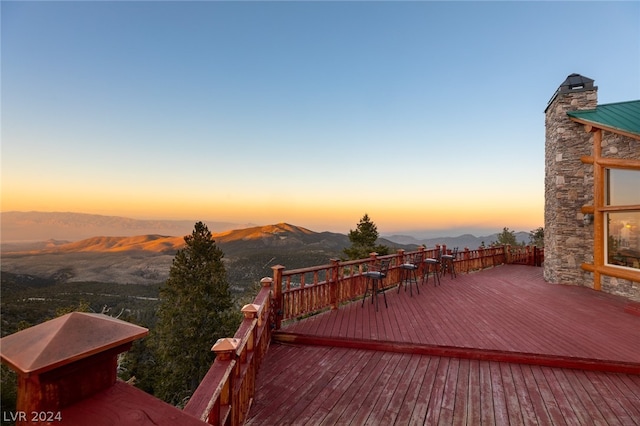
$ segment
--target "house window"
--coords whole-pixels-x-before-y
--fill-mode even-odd
[[[607,169],[606,178],[606,204],[605,208],[607,228],[606,249],[607,256],[606,263],[610,265],[629,268],[640,269],[640,211],[638,207],[640,203],[640,170],[614,169]]]

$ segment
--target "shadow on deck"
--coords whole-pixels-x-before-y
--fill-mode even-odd
[[[541,268],[505,265],[476,273],[443,278],[440,286],[434,286],[433,281],[420,286],[420,294],[394,289],[387,290],[388,308],[381,303],[378,312],[367,298],[364,308],[360,300],[302,320],[288,322],[277,332],[258,375],[255,400],[249,414],[248,424],[582,424],[600,423],[631,425],[640,423],[640,317],[628,312],[626,299],[580,287],[548,284],[543,281]]]

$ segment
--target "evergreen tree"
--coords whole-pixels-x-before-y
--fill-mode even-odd
[[[224,255],[215,243],[209,230],[202,222],[197,222],[191,235],[185,236],[186,246],[177,252],[170,270],[169,277],[160,291],[160,304],[154,342],[156,348],[159,374],[154,391],[156,396],[170,403],[181,406],[185,403],[195,390],[215,359],[210,347],[220,338],[233,336],[239,322],[239,313],[234,313],[231,309],[234,305],[227,280],[226,271],[222,259]]]
[[[349,259],[355,260],[369,257],[370,253],[375,252],[381,255],[385,255],[389,253],[389,247],[382,245],[376,245],[379,236],[376,225],[371,220],[366,212],[358,224],[356,230],[350,230],[348,236],[352,246],[343,250]]]
[[[530,243],[531,244],[536,246],[537,247],[544,247],[544,228],[542,227],[537,228],[537,229],[530,231],[529,235]]]
[[[496,246],[509,245],[514,246],[518,245],[516,237],[514,231],[509,230],[509,228],[505,227],[502,232],[497,235],[497,241],[492,243],[492,246]]]

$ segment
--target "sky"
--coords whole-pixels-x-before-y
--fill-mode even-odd
[[[393,2],[232,2],[110,1],[34,2],[1,1],[1,159],[2,211],[66,211],[137,218],[210,220],[263,225],[286,222],[318,231],[349,232],[366,212],[382,234],[423,230],[472,232],[486,229],[528,231],[544,226],[544,110],[553,93],[571,72],[595,79],[600,104],[640,99],[640,2]]]

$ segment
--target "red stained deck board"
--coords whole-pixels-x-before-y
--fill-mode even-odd
[[[629,413],[625,409],[617,397],[613,396],[613,395],[605,383],[605,379],[599,375],[595,374],[592,372],[587,372],[585,373],[594,389],[595,394],[602,405],[606,405],[608,410],[622,424],[632,424],[632,419]]]
[[[625,410],[629,413],[631,417],[637,421],[640,419],[640,387],[637,383],[638,376],[632,376],[623,375],[617,380],[618,378],[611,375],[607,375],[610,381],[617,391],[617,398],[621,399],[624,403],[630,399],[634,402],[631,404],[624,404]]]
[[[549,424],[550,422],[543,408],[541,399],[538,394],[529,384],[532,378],[530,366],[526,365],[517,365],[513,364],[511,369],[515,391],[517,394],[520,405],[523,418],[525,424]],[[542,415],[542,420],[538,414]],[[531,385],[535,384],[534,381]]]
[[[493,400],[493,408],[496,424],[501,424],[505,425],[509,424],[509,415],[505,395],[505,391],[500,370],[500,363],[490,362],[489,365],[489,374],[491,383]]]
[[[53,425],[58,424],[69,426],[85,426],[89,424],[97,426],[128,425],[147,425],[170,426],[176,425],[193,426],[201,426],[207,424],[170,405],[151,396],[143,391],[118,380],[114,385],[69,407],[63,408],[60,413],[61,421],[45,422],[41,424]]]
[[[367,300],[364,307],[358,302],[342,306],[337,310],[331,311],[287,325],[284,331],[314,335],[335,336],[329,329],[318,333],[316,323],[342,319],[340,337],[381,340],[390,339],[406,342],[583,357],[604,360],[613,359],[629,362],[640,362],[640,333],[630,334],[630,330],[640,330],[640,317],[624,313],[627,300],[581,287],[548,284],[542,280],[540,268],[506,265],[478,273],[443,279],[440,286],[423,285],[420,293],[410,297],[403,290],[398,295],[393,288],[388,293],[389,309],[382,304],[377,313]],[[524,269],[526,273],[519,273],[516,269]]]
[[[343,388],[341,397],[328,413],[328,415],[321,421],[326,424],[338,424],[339,420],[344,414],[352,412],[360,407],[362,398],[369,386],[371,373],[381,361],[384,354],[380,352],[373,352],[368,356],[364,356],[363,368],[351,383],[349,387]]]
[[[258,391],[247,424],[300,424],[370,424],[375,425],[440,424],[529,424],[552,425],[585,423],[640,424],[640,332],[640,317],[625,312],[627,300],[584,288],[543,283],[541,268],[507,265],[474,274],[443,278],[441,286],[424,285],[411,297],[407,291],[392,289],[387,291],[388,309],[381,294],[378,312],[368,299],[344,305],[338,309],[286,324],[283,331],[328,344],[336,343],[334,336],[354,342],[378,342],[366,350],[358,344],[323,351],[322,346],[272,344],[257,381]],[[453,351],[398,353],[412,347],[446,345],[463,348],[462,353],[484,351],[498,358],[449,358]],[[636,375],[591,370],[608,363],[625,366]],[[513,363],[512,351],[529,354],[533,364]],[[587,360],[582,369],[564,370],[569,359]]]
[[[438,404],[442,397],[442,385],[438,386],[444,379],[447,369],[446,360],[439,358],[431,359],[429,361],[425,376],[418,391],[418,396],[410,418],[409,423],[418,425],[427,423],[427,417],[434,418],[434,412],[433,407]]]
[[[415,373],[418,368],[419,360],[420,356],[410,355],[406,355],[402,361],[404,365],[396,383],[394,391],[385,408],[380,415],[380,419],[381,423],[392,424],[395,422],[404,404],[412,404],[412,403],[407,394],[412,380]]]
[[[491,375],[490,376],[489,361],[480,361],[479,365],[480,369],[480,387],[481,411],[480,416],[483,424],[491,425],[496,424],[495,417],[495,413],[493,407],[493,387],[490,379]]]
[[[551,420],[552,424],[556,425],[565,424],[564,416],[555,395],[554,390],[557,392],[556,388],[551,386],[545,374],[546,367],[531,366],[531,367],[538,393],[543,401],[545,410],[548,414]],[[535,388],[531,390],[535,393]],[[555,383],[555,378],[552,382]]]
[[[419,391],[425,378],[434,376],[427,376],[427,370],[430,365],[431,358],[414,355],[413,357],[417,359],[417,364],[414,370],[409,370],[414,373],[410,375],[405,374],[404,379],[407,387],[399,387],[399,389],[405,389],[404,393],[399,392],[397,396],[394,394],[394,400],[401,400],[400,406],[396,416],[396,424],[409,424],[410,419],[414,410],[420,406],[421,402],[419,399]]]
[[[547,369],[544,372],[546,378],[553,392],[556,401],[564,419],[569,425],[576,424],[584,424],[580,419],[581,416],[580,401],[574,397],[565,380],[565,378],[562,370]]]
[[[336,348],[327,353],[319,347],[310,347],[317,355],[304,351],[311,369],[292,368],[287,376],[288,381],[306,383],[304,387],[283,388],[282,383],[266,382],[259,376],[257,399],[249,416],[248,424],[430,424],[449,423],[473,425],[479,424],[478,419],[487,424],[535,424],[571,424],[592,424],[598,420],[612,424],[634,424],[640,417],[636,407],[640,388],[631,375],[533,366],[515,364]],[[268,358],[261,372],[266,371],[288,352],[300,352],[301,347],[274,345],[278,359]],[[332,364],[324,374],[309,375],[308,371],[315,369],[319,371],[333,354],[339,356],[340,361]],[[600,396],[599,402],[593,401],[596,390]],[[303,388],[309,391],[301,394]]]
[[[411,355],[405,354],[400,357],[396,365],[395,371],[387,378],[385,386],[381,388],[381,393],[372,407],[369,414],[368,419],[375,421],[382,421],[387,415],[390,423],[392,418],[395,418],[395,414],[397,410],[392,409],[390,405],[394,395],[400,395],[406,392],[406,389],[399,389],[405,386],[405,381],[404,374],[408,371],[411,359]]]

